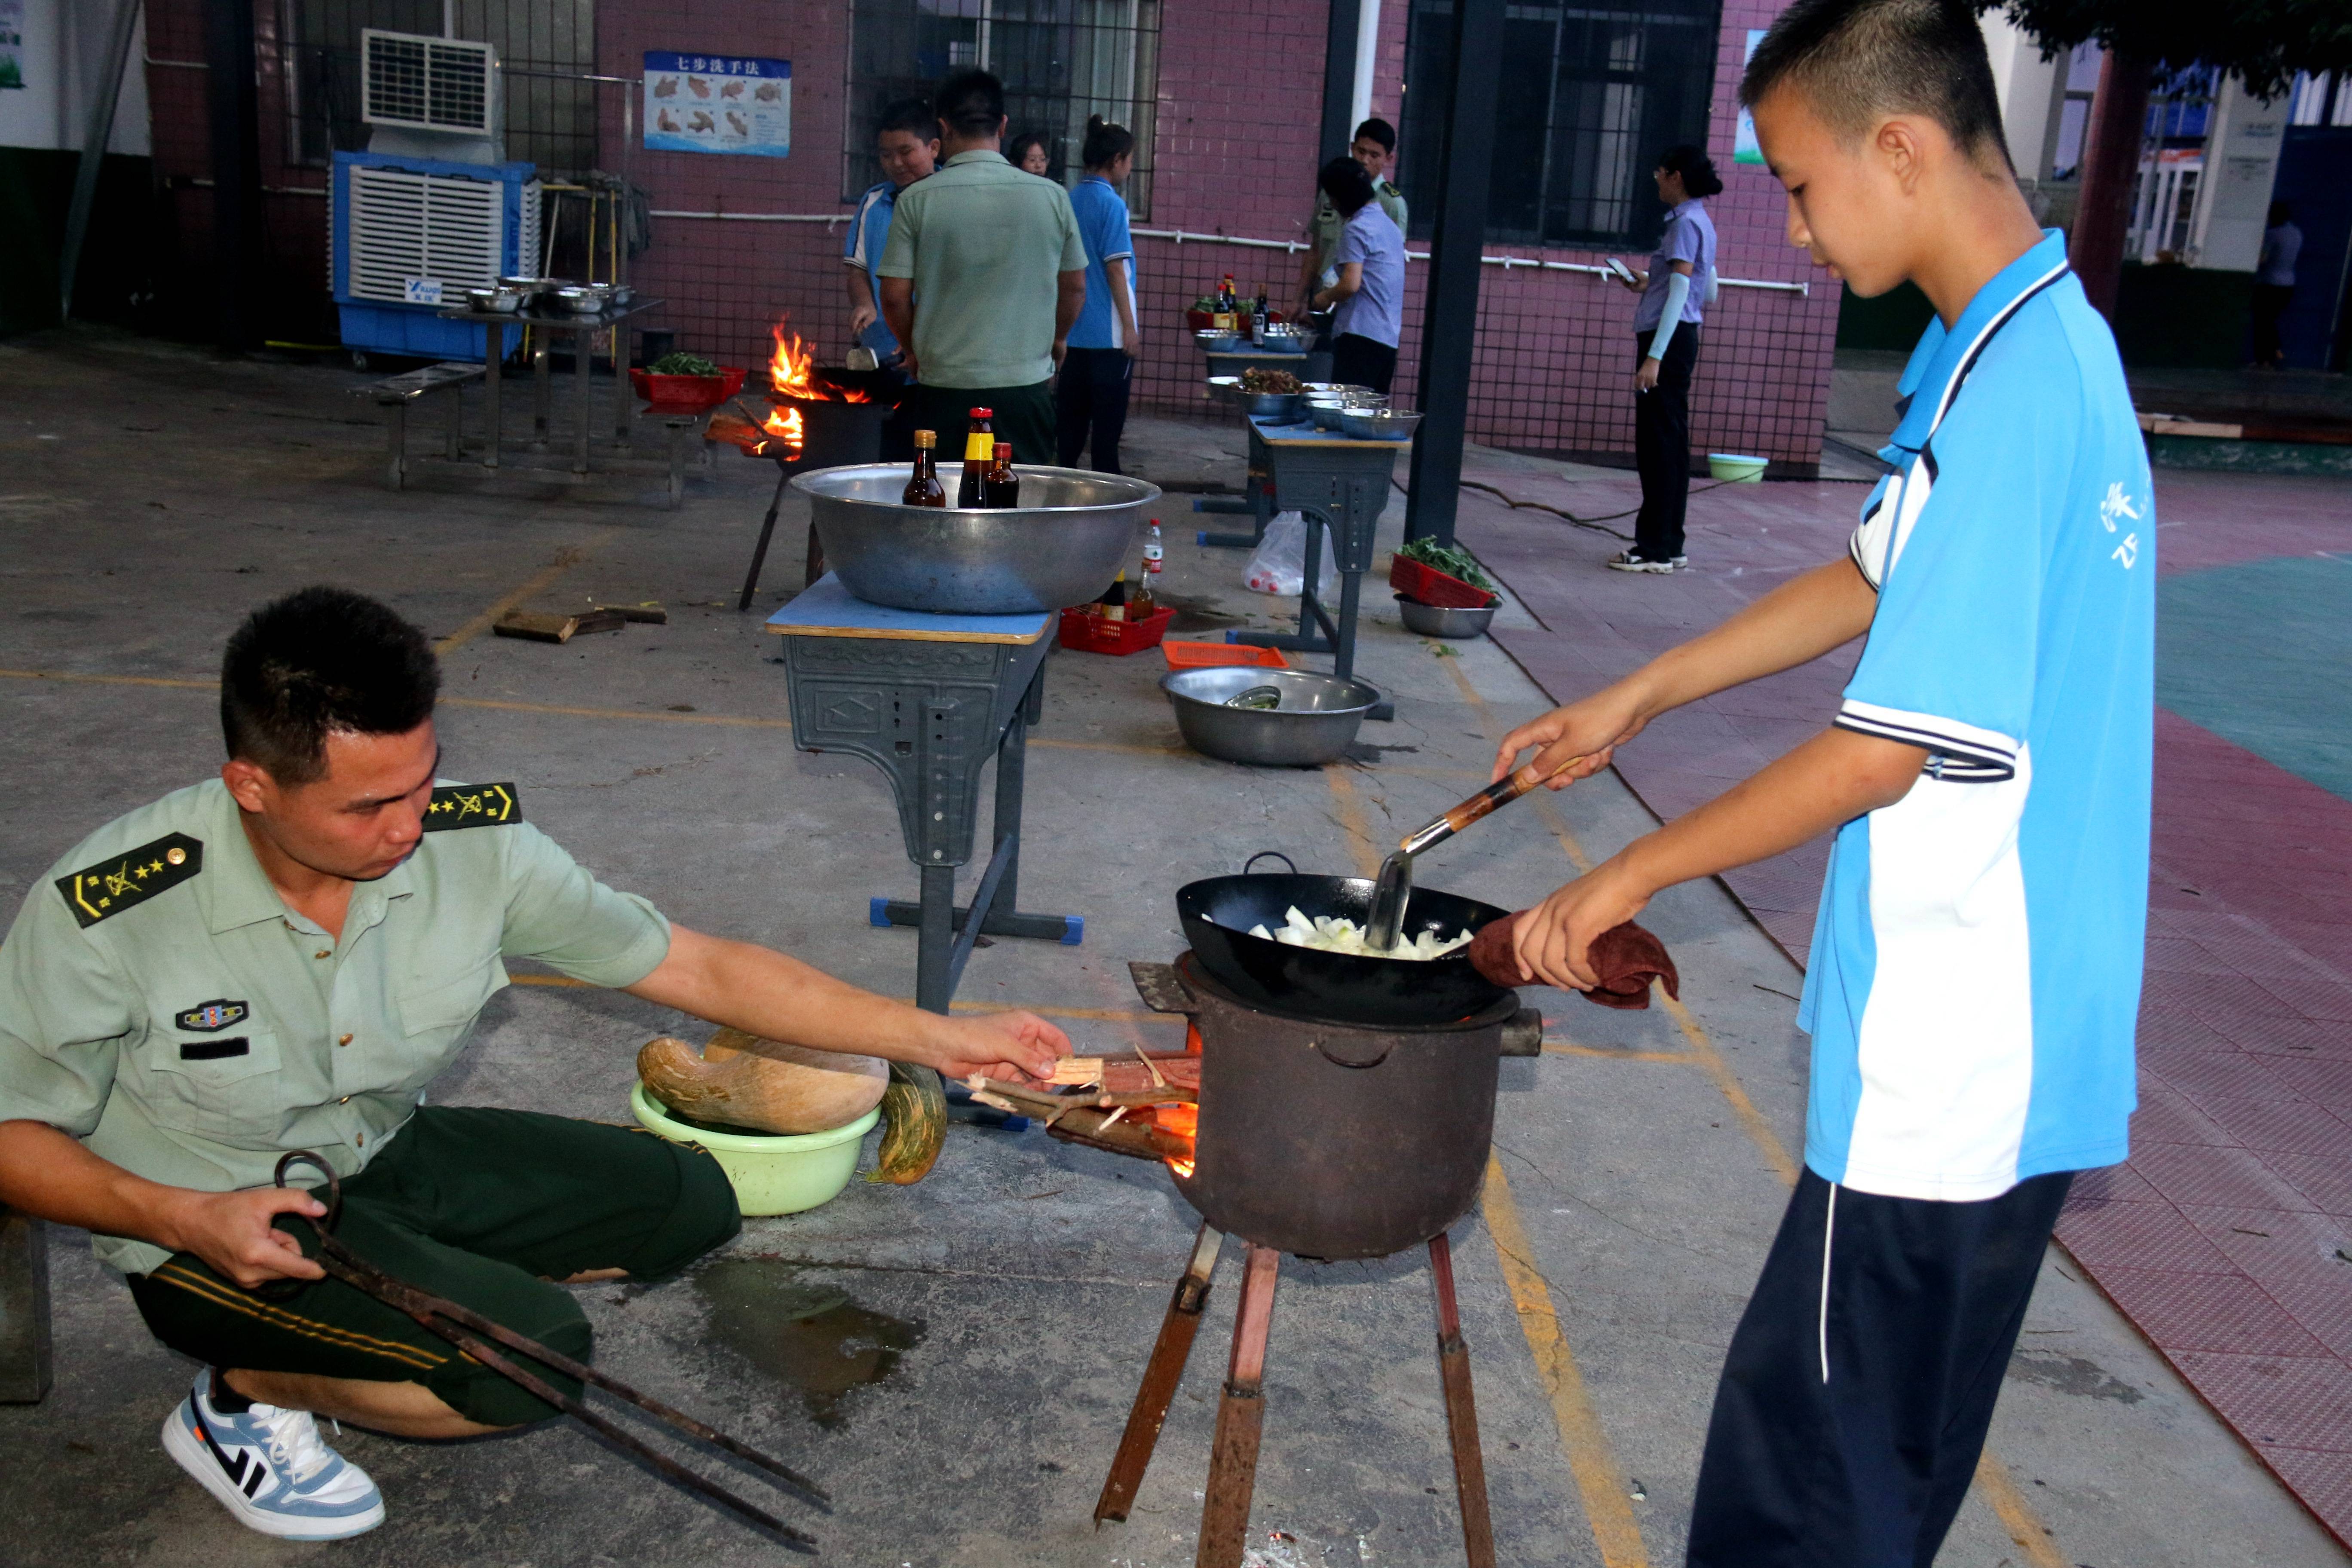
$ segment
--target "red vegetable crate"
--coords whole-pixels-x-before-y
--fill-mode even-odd
[[[1499,602],[1499,595],[1398,553],[1391,557],[1390,584],[1407,597],[1427,605],[1456,608],[1486,608]]]
[[[1063,647],[1114,656],[1125,656],[1159,646],[1174,612],[1173,605],[1160,608],[1141,621],[1112,620],[1080,605],[1065,608],[1060,615],[1059,636]]]

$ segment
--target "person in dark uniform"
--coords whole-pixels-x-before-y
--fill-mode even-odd
[[[1608,566],[1630,573],[1666,574],[1686,565],[1684,523],[1690,479],[1689,395],[1698,353],[1699,328],[1713,289],[1717,239],[1705,201],[1723,188],[1707,154],[1696,146],[1670,148],[1653,173],[1659,197],[1671,209],[1651,266],[1626,284],[1642,296],[1636,312],[1635,427],[1637,465],[1643,495],[1633,547],[1610,559]]]
[[[325,1276],[304,1245],[324,1206],[307,1191],[270,1184],[281,1153],[313,1151],[342,1178],[341,1238],[378,1268],[585,1361],[590,1326],[558,1279],[667,1277],[735,1235],[740,1221],[729,1179],[707,1152],[636,1130],[520,1111],[423,1104],[517,958],[770,1038],[932,1066],[946,1074],[1045,1073],[1069,1046],[1059,1029],[1026,1013],[945,1018],[852,987],[779,952],[675,926],[642,898],[607,889],[527,819],[513,784],[444,783],[433,713],[440,671],[424,634],[372,599],[318,586],[262,607],[229,639],[220,696],[227,758],[218,775],[131,812],[83,838],[29,893],[0,948],[0,1204],[91,1232],[99,1258],[122,1272],[151,1331],[205,1366],[163,1429],[165,1451],[249,1528],[283,1539],[340,1539],[380,1523],[384,1505],[373,1480],[321,1442],[314,1415],[412,1438],[461,1437],[548,1417],[551,1408],[370,1296]]]

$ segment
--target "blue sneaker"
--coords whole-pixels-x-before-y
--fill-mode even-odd
[[[233,1415],[217,1412],[209,1399],[210,1370],[200,1371],[190,1394],[166,1420],[162,1432],[163,1450],[250,1529],[268,1536],[299,1541],[324,1541],[355,1536],[379,1525],[385,1516],[381,1493],[369,1476],[323,1445],[310,1413],[255,1404],[245,1413]]]

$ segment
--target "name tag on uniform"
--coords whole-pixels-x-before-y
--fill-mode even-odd
[[[225,1039],[182,1042],[179,1052],[180,1059],[186,1061],[212,1060],[247,1055],[250,1049],[247,1037],[237,1037]]]

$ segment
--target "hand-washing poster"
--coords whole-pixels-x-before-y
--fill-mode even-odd
[[[650,150],[784,156],[790,152],[791,62],[780,59],[649,51],[644,54],[644,145]]]

